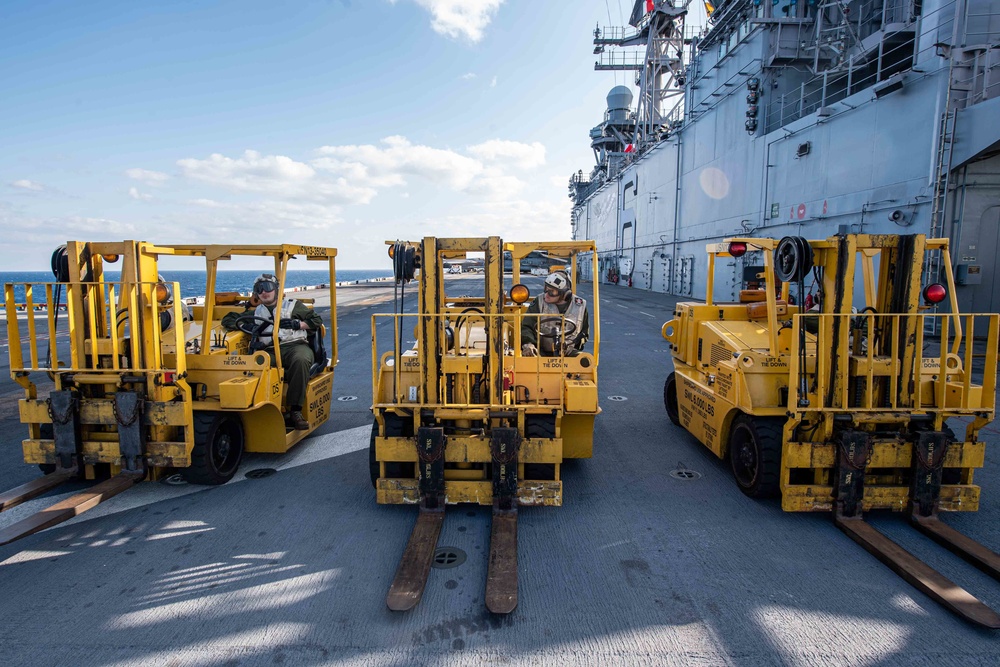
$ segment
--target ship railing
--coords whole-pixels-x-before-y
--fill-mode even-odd
[[[853,56],[849,57],[845,68],[827,70],[812,79],[802,82],[796,91],[772,97],[767,107],[767,133],[866,89],[896,73],[911,68],[913,62],[907,59],[914,51],[914,43],[908,40],[883,49],[881,58],[875,58],[879,65],[872,71],[867,66],[869,59],[855,60]],[[881,63],[895,61],[901,64],[894,68],[883,68]]]
[[[919,411],[923,413],[972,414],[995,410],[995,398],[1000,314],[951,314],[947,313],[885,314],[868,312],[860,314],[797,314],[792,317],[788,405],[790,410],[880,413]],[[849,345],[846,359],[830,353],[838,343]],[[847,341],[836,338],[845,318],[849,318]]]
[[[933,73],[937,69],[946,69],[947,65],[942,59],[941,45],[951,43],[955,29],[955,3],[951,2],[922,15],[919,23],[921,34],[897,43],[886,41],[862,52],[860,45],[847,53],[847,57],[800,84],[798,90],[772,97],[766,106],[765,129],[769,132],[871,87],[893,75],[919,65],[923,74]],[[878,32],[884,25],[906,23],[910,20],[906,14],[908,5],[875,0],[865,5],[870,12],[858,11],[859,22],[852,27],[860,40]],[[994,73],[1000,62],[994,48],[983,48],[981,57],[971,71],[976,72],[975,81],[965,81],[976,86],[970,98],[973,102],[1000,94],[1000,73]],[[982,43],[988,46],[996,41],[996,34],[986,32],[984,26],[994,25],[997,11],[970,14],[964,19],[967,24],[965,43]],[[878,16],[879,20],[860,20],[864,16]]]
[[[595,30],[594,39],[594,44],[612,45],[617,44],[624,40],[636,37],[639,33],[639,29],[630,26],[626,27],[620,26],[600,26]]]
[[[140,372],[165,370],[162,343],[175,346],[176,368],[170,370],[182,375],[186,370],[183,314],[179,283],[84,282],[78,283],[9,283],[4,286],[11,375],[37,371],[55,372],[61,371],[73,372],[98,369],[114,372],[125,370]],[[160,315],[166,311],[171,312],[171,322],[179,324],[162,330]],[[70,339],[69,358],[57,348],[60,336]],[[18,318],[17,302],[25,303],[29,316]],[[44,318],[35,314],[35,305],[44,305]],[[139,345],[136,340],[151,339],[152,345]],[[60,332],[60,318],[67,322]],[[146,332],[141,336],[130,334],[139,331]],[[171,285],[173,298],[169,299]]]
[[[599,54],[600,58],[595,63],[595,70],[601,70],[616,69],[641,70],[645,66],[646,58],[645,51],[636,51],[619,51],[603,52]]]
[[[964,67],[954,70],[954,83],[959,89],[968,91],[967,105],[972,105],[996,97],[1000,94],[1000,44],[992,44],[979,47],[967,48],[965,54],[968,59],[964,63]]]

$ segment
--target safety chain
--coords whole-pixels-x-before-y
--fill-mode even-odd
[[[860,465],[855,461],[855,457],[851,456],[843,439],[841,439],[838,444],[843,453],[843,457],[846,462],[848,467],[856,471],[863,471],[867,468],[871,461],[874,448],[870,443],[859,449],[867,449],[864,463]]]
[[[502,456],[497,455],[499,448],[491,448],[491,454],[493,462],[503,465],[509,464],[517,458],[520,446],[520,440],[517,440],[509,450],[506,455]]]
[[[944,446],[932,455],[930,461],[926,460],[922,453],[922,449],[915,441],[914,446],[916,456],[921,466],[928,470],[935,470],[941,467],[946,456],[951,443],[951,439],[945,438],[944,442]]]
[[[64,414],[58,415],[55,414],[52,408],[51,397],[46,399],[46,404],[48,416],[54,424],[67,424],[71,420],[77,400],[74,398],[70,400]]]
[[[417,449],[417,454],[420,461],[424,463],[432,463],[441,458],[445,443],[444,438],[441,438],[438,444],[428,450],[418,444]]]
[[[141,398],[137,398],[133,411],[127,421],[123,420],[119,411],[117,401],[112,400],[112,406],[116,422],[122,427],[129,427],[136,421],[142,410],[143,401]]]

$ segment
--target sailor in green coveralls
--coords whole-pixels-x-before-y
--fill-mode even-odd
[[[572,282],[566,270],[557,270],[550,273],[545,280],[543,295],[529,306],[522,321],[521,334],[523,356],[574,356],[582,350],[589,336],[589,318],[586,301],[572,292]]]
[[[256,278],[253,287],[253,295],[258,304],[252,314],[260,319],[279,323],[278,338],[287,391],[285,404],[290,411],[286,416],[286,424],[298,430],[308,430],[309,424],[302,414],[310,368],[314,362],[314,353],[307,340],[310,332],[319,331],[322,325],[322,319],[315,311],[296,299],[287,298],[282,302],[276,319],[275,310],[279,304],[277,292],[278,282],[273,274],[262,274]],[[260,331],[260,340],[271,359],[272,364],[277,363],[273,346],[273,326],[267,326]],[[236,321],[240,316],[235,313],[229,313],[222,320],[222,325],[231,330],[236,329]]]

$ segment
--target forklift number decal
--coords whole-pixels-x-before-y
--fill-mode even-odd
[[[248,364],[247,359],[237,356],[226,356],[223,362],[224,366],[247,366]]]
[[[326,256],[326,250],[325,248],[310,246],[299,246],[299,254],[303,254],[307,256]]]

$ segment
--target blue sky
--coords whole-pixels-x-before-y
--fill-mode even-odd
[[[626,75],[594,71],[592,32],[596,25],[623,25],[632,7],[631,0],[328,0],[324,1],[178,0],[171,2],[6,0],[0,9],[0,179],[1,271],[46,269],[52,249],[64,241],[140,239],[163,243],[301,243],[336,246],[341,268],[383,267],[386,239],[497,234],[509,240],[570,238],[567,180],[572,172],[594,166],[587,132],[602,119],[607,91]]]

